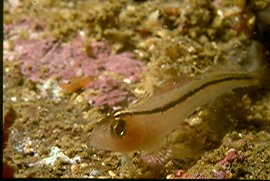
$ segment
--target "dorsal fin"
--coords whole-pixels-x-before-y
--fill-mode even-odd
[[[153,82],[149,77],[147,78],[146,76],[145,87],[146,93],[141,97],[134,103],[133,104],[139,105],[140,103],[144,103],[147,99],[155,97],[167,92],[173,89],[180,87],[189,82],[192,81],[201,79],[201,77],[199,76],[192,76],[182,75],[177,77],[176,77],[165,80],[161,83],[160,84],[158,87],[153,85],[155,84]]]
[[[152,82],[152,90],[150,95],[153,96],[157,96],[162,94],[171,90],[182,86],[191,81],[198,80],[202,78],[199,76],[195,76],[181,75],[176,77],[170,78],[161,82],[159,86],[154,87],[154,85]]]

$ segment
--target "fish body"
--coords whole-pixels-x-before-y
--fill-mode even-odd
[[[176,129],[178,125],[191,115],[197,108],[215,99],[219,96],[234,89],[254,86],[258,86],[260,82],[255,75],[249,72],[241,71],[221,71],[217,72],[208,73],[196,77],[182,85],[171,90],[154,95],[145,100],[131,106],[125,110],[119,111],[113,115],[109,115],[96,126],[93,130],[90,144],[94,147],[100,149],[129,153],[139,150],[148,151],[154,151],[160,147],[164,141],[164,138],[174,130]]]

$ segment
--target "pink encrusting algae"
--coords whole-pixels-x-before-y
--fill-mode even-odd
[[[95,90],[99,90],[99,94],[93,97],[94,96],[88,97],[86,95],[86,99],[89,100],[89,103],[94,105],[96,106],[100,106],[104,105],[113,106],[119,103],[123,103],[131,94],[128,90],[121,88],[122,81],[114,79],[107,76],[100,76],[98,80],[91,82],[88,86],[88,88],[91,88]]]
[[[93,76],[97,75],[98,71],[98,66],[95,64],[94,59],[87,57],[82,51],[82,43],[80,39],[76,39],[69,44],[61,44],[51,39],[47,39],[45,40],[22,40],[18,42],[22,48],[22,52],[19,58],[23,61],[22,68],[22,73],[34,81],[43,82],[49,79],[58,77],[61,79],[68,80],[76,76],[79,76],[82,72],[86,76]],[[88,68],[81,68],[86,67]]]
[[[106,76],[101,76],[102,73],[109,72],[118,75],[124,79],[129,79],[131,83],[138,82],[140,74],[143,70],[143,63],[133,58],[132,52],[113,53],[109,45],[103,42],[93,42],[90,46],[90,55],[87,55],[84,46],[82,38],[78,35],[74,40],[69,43],[60,43],[51,38],[43,40],[18,40],[18,42],[20,52],[18,58],[22,63],[21,68],[22,74],[35,82],[44,83],[49,80],[58,80],[61,88],[66,92],[71,93],[81,89],[93,89],[101,92],[94,97],[84,96],[91,103],[98,106],[107,105],[114,106],[122,103],[131,93],[119,86],[125,82]]]

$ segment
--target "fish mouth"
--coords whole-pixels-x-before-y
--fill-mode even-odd
[[[88,141],[91,147],[99,149],[108,150],[110,147],[110,143],[109,143],[112,138],[109,127],[110,127],[110,124],[113,118],[113,115],[111,114],[107,114],[104,118],[100,119],[93,127],[93,129],[88,135]]]

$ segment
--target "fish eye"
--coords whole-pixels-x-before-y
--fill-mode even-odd
[[[119,118],[115,118],[115,120],[111,122],[110,127],[111,135],[116,136],[116,137],[121,138],[125,135],[126,131],[126,123],[123,119]]]

